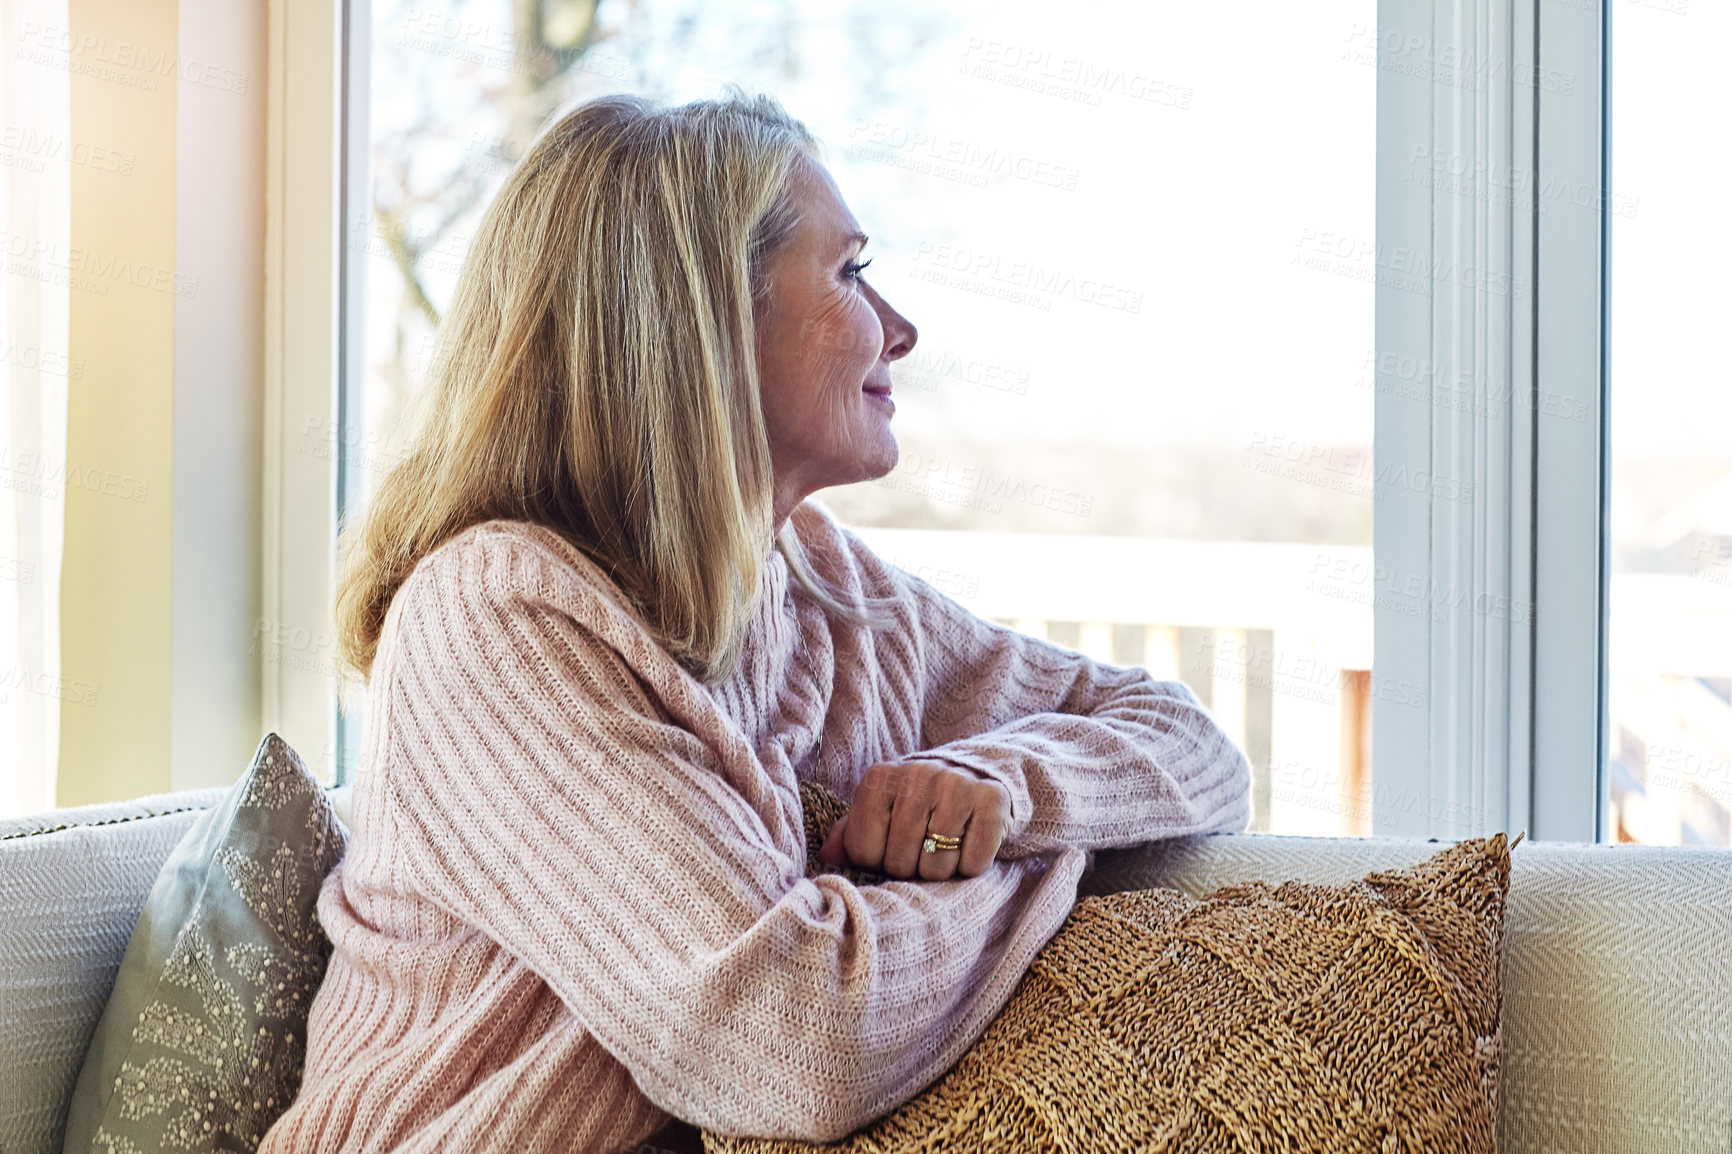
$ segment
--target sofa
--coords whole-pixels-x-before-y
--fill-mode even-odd
[[[1727,1154],[1732,1151],[1732,850],[1524,842],[1513,851],[1502,973],[1501,1149],[1512,1154]],[[225,790],[175,793],[0,821],[0,1154],[58,1154],[76,1074],[150,886],[170,851],[200,812],[220,802]],[[1197,896],[1240,881],[1293,879],[1335,884],[1422,860],[1441,848],[1436,841],[1383,838],[1296,838],[1254,834],[1214,834],[1101,852],[1081,888],[1085,894],[1163,885]],[[331,792],[340,817],[346,817],[346,790]]]

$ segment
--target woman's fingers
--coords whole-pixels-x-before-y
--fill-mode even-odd
[[[952,772],[940,777],[933,793],[934,801],[926,822],[925,831],[917,841],[919,876],[925,880],[947,880],[956,874],[963,855],[959,849],[924,852],[921,845],[927,833],[961,839],[966,847],[968,829],[973,813],[972,784]]]
[[[901,782],[892,765],[876,764],[869,767],[862,776],[847,816],[850,820],[844,834],[843,844],[851,864],[859,868],[883,870],[887,839],[896,790]]]
[[[850,810],[837,824],[820,852],[820,860],[835,865],[838,845],[848,864],[882,872],[892,877],[942,881],[957,875],[974,876],[990,868],[1009,826],[1009,799],[1004,787],[944,763],[927,761],[872,765],[863,774]],[[961,838],[961,849],[925,853],[922,846],[929,833]]]
[[[940,777],[919,762],[896,767],[902,780],[899,788],[894,791],[894,800],[884,855],[884,871],[894,877],[905,878],[920,876],[922,844],[927,832]]]
[[[995,859],[1010,826],[1011,810],[1009,791],[998,782],[984,781],[976,783],[973,793],[975,803],[969,822],[969,835],[964,837],[959,855],[958,872],[964,876],[975,876],[986,871]]]
[[[825,864],[841,867],[849,865],[848,856],[844,850],[843,839],[848,821],[848,814],[844,813],[832,826],[818,852],[818,860]]]

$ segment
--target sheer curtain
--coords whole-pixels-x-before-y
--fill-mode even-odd
[[[67,0],[0,0],[0,212],[0,244],[4,245],[5,274],[0,280],[0,465],[0,818],[53,807],[60,721],[59,597],[63,546],[68,386],[82,375],[78,361],[69,355],[70,167],[81,155],[70,129],[68,58],[58,38],[68,27]]]

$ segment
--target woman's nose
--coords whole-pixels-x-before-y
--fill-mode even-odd
[[[881,297],[876,297],[876,303],[885,341],[884,357],[890,361],[900,359],[911,351],[918,339],[918,333],[916,327]]]

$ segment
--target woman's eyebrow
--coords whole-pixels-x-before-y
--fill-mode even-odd
[[[848,235],[845,239],[846,246],[852,248],[862,248],[868,243],[869,239],[868,235],[857,231]]]

